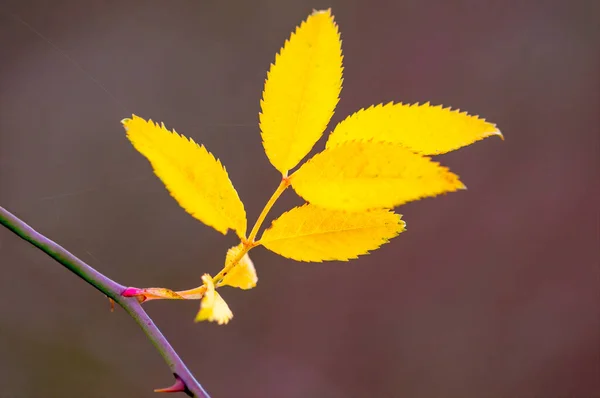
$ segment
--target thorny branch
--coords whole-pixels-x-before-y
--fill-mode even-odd
[[[38,232],[7,210],[0,206],[0,223],[18,236],[44,252],[120,305],[138,324],[161,355],[171,370],[176,380],[174,386],[154,391],[159,392],[183,392],[192,398],[211,398],[196,379],[162,333],[149,316],[135,297],[123,297],[122,293],[126,287],[114,281],[96,270],[58,244]]]

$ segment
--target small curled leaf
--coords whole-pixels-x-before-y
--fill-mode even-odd
[[[218,287],[223,286],[227,286],[236,287],[242,289],[250,289],[255,287],[258,279],[254,265],[247,252],[243,256],[217,284]],[[240,244],[229,249],[226,256],[225,267],[230,266],[232,262],[236,260],[243,249],[243,244]]]
[[[195,319],[196,322],[207,320],[212,322],[216,322],[220,325],[227,324],[232,319],[233,314],[224,300],[215,289],[211,276],[209,274],[205,274],[201,277],[207,290],[201,300],[201,307]]]

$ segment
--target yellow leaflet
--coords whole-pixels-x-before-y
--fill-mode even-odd
[[[256,286],[258,279],[254,265],[247,252],[239,261],[217,284],[217,286],[230,286],[245,289],[250,289]],[[240,244],[229,249],[226,256],[225,267],[231,264],[238,256],[243,248],[243,244]]]
[[[342,82],[342,62],[341,43],[337,25],[334,21],[330,10],[313,12],[296,30],[286,42],[268,72],[261,102],[260,125],[264,148],[271,163],[283,174],[297,165],[300,161],[311,149],[321,136],[331,117],[338,101]]]
[[[166,129],[163,123],[160,127],[151,120],[147,121],[133,114],[133,119],[124,119],[122,122],[127,132],[127,136],[135,148],[149,160],[156,174],[163,182],[170,193],[183,208],[194,217],[224,234],[230,229],[234,230],[240,238],[245,237],[246,229],[246,215],[244,207],[223,166],[204,146],[197,144],[192,140]]]
[[[401,220],[401,216],[389,210],[382,209],[360,212],[350,212],[326,209],[310,204],[306,204],[288,211],[275,220],[270,228],[265,231],[260,241],[266,248],[285,257],[299,261],[316,262],[335,260],[347,261],[376,249],[397,235],[405,229],[405,222]]]
[[[215,287],[209,274],[202,275],[202,279],[207,290],[201,300],[201,308],[195,319],[196,322],[205,320],[216,321],[219,325],[226,324],[232,319],[233,315],[227,304],[219,294],[215,291]]]
[[[290,177],[294,190],[307,201],[322,207],[357,211],[373,208],[391,208],[413,200],[465,188],[456,175],[428,158],[413,152],[397,144],[381,142],[357,142],[351,141],[327,149],[312,158]]]
[[[471,116],[466,113],[439,106],[432,106],[428,103],[410,105],[389,103],[385,105],[372,106],[367,109],[362,109],[348,117],[337,125],[330,135],[326,145],[328,148],[347,141],[358,140],[370,140],[390,142],[400,144],[418,153],[429,155],[443,154],[471,144],[477,141],[493,135],[503,136],[495,125],[475,116]]]

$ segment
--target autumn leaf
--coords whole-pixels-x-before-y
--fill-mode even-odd
[[[249,256],[246,252],[224,277],[217,283],[216,287],[225,286],[229,286],[244,289],[250,289],[256,286],[258,279],[254,265]],[[226,256],[225,267],[227,267],[238,258],[240,253],[244,248],[242,243],[229,249]]]
[[[432,106],[428,103],[410,105],[389,103],[359,110],[339,123],[330,135],[326,144],[327,149],[348,141],[363,140],[381,141],[399,144],[416,152],[426,155],[435,155],[449,152],[471,144],[479,140],[495,135],[503,137],[495,125],[477,117],[458,110],[453,110],[439,106]]]
[[[149,160],[156,174],[179,204],[194,217],[224,234],[232,228],[242,241],[228,250],[224,266],[214,278],[207,274],[202,275],[203,285],[187,290],[175,291],[164,288],[127,288],[121,294],[126,297],[136,297],[140,302],[161,299],[202,301],[195,321],[207,320],[227,324],[234,315],[216,289],[225,286],[247,289],[257,286],[257,272],[247,252],[260,245],[284,257],[304,262],[347,261],[375,250],[405,230],[405,222],[391,209],[408,202],[466,188],[458,176],[428,157],[449,152],[494,135],[503,138],[497,126],[477,116],[427,103],[410,105],[399,103],[382,104],[359,110],[337,124],[328,138],[325,150],[310,159],[289,176],[290,171],[299,165],[323,134],[337,105],[342,86],[343,60],[339,30],[330,10],[314,12],[298,26],[276,56],[265,81],[259,117],[262,141],[268,159],[282,175],[279,185],[260,213],[248,237],[246,237],[246,214],[242,203],[224,167],[205,147],[158,124],[135,116],[122,122],[134,147]],[[275,203],[290,185],[307,203],[279,216],[257,241],[262,225]]]
[[[192,140],[180,135],[176,131],[171,132],[162,125],[155,124],[152,120],[147,121],[134,115],[131,119],[124,119],[122,122],[127,132],[127,136],[135,148],[148,159],[156,174],[163,182],[170,193],[180,205],[191,215],[211,227],[224,234],[230,229],[234,230],[241,239],[246,235],[246,215],[244,207],[224,167],[203,145],[199,145]]]
[[[322,135],[333,113],[338,101],[342,83],[342,59],[341,44],[338,29],[330,10],[313,12],[296,30],[286,42],[269,70],[265,84],[261,102],[260,125],[264,148],[271,163],[284,175],[303,159]]]
[[[300,261],[319,262],[333,260],[347,261],[376,249],[397,235],[405,229],[405,222],[401,220],[401,216],[389,210],[382,209],[360,212],[351,212],[321,208],[311,204],[306,204],[286,212],[273,222],[271,227],[264,232],[260,242],[266,248],[285,257]]]
[[[351,141],[326,149],[308,161],[290,177],[292,187],[306,201],[322,207],[357,211],[374,208],[391,208],[413,200],[465,188],[456,175],[428,158],[413,152],[399,145],[385,142],[361,142]]]
[[[209,274],[205,274],[201,277],[203,282],[206,287],[206,291],[201,300],[201,307],[195,319],[196,322],[202,321],[206,320],[216,322],[220,325],[229,323],[228,322],[232,319],[233,315],[227,304],[215,289],[212,279]]]

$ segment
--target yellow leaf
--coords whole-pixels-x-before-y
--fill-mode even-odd
[[[401,220],[401,216],[389,210],[383,209],[377,209],[361,212],[350,212],[326,209],[310,204],[306,204],[286,212],[273,222],[272,226],[263,233],[260,243],[270,250],[285,257],[299,261],[316,262],[335,260],[347,261],[376,249],[397,235],[405,229],[405,222]]]
[[[217,284],[217,286],[230,286],[245,289],[250,289],[256,286],[258,279],[254,265],[249,256],[246,252],[243,257],[231,269]],[[243,244],[240,244],[229,249],[226,256],[225,267],[227,267],[238,258],[240,253],[243,249]]]
[[[356,140],[369,140],[382,141],[400,144],[418,153],[426,155],[435,155],[449,152],[471,144],[477,141],[493,135],[503,136],[495,125],[461,111],[439,106],[432,106],[428,103],[411,105],[387,103],[360,110],[339,123],[330,135],[326,145],[329,148],[344,142]]]
[[[205,273],[202,277],[206,291],[201,301],[201,308],[197,315],[195,320],[196,322],[205,320],[212,321],[216,321],[219,325],[226,324],[232,319],[233,315],[227,304],[223,299],[216,291],[211,276]]]
[[[382,142],[359,142],[351,141],[327,149],[312,158],[290,177],[292,186],[297,193],[308,202],[322,207],[357,211],[373,208],[391,208],[413,200],[465,188],[456,175],[428,158],[413,152],[399,145]]]
[[[271,163],[284,175],[304,158],[321,136],[333,113],[338,101],[342,83],[342,61],[341,44],[338,29],[330,10],[313,12],[296,30],[286,42],[268,72],[261,102],[260,125],[264,148]]]
[[[192,140],[180,135],[176,131],[171,132],[162,125],[155,124],[152,120],[147,121],[137,116],[133,115],[132,119],[124,119],[122,122],[127,132],[127,136],[137,150],[149,160],[155,173],[163,182],[170,193],[183,208],[194,217],[224,234],[230,229],[234,230],[240,238],[245,237],[246,229],[246,215],[244,207],[224,167],[203,145],[199,145]]]

